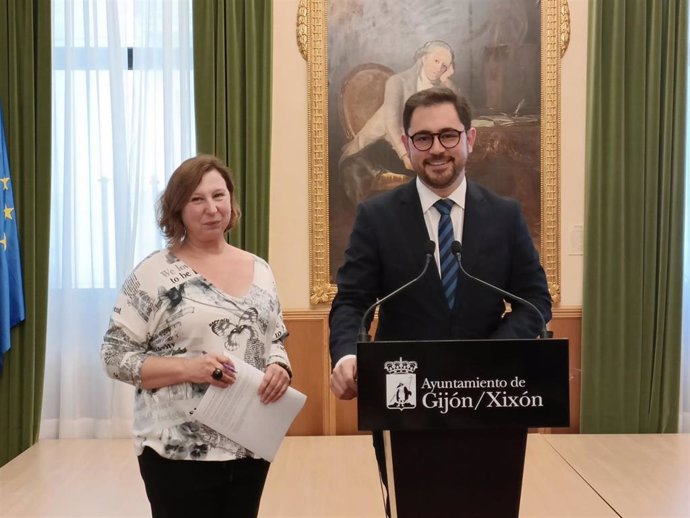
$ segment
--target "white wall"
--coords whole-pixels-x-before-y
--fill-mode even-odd
[[[284,309],[309,309],[308,135],[307,120],[307,65],[300,54],[296,42],[296,24],[298,0],[273,0],[274,9],[273,70],[273,103],[271,209],[269,247],[270,253],[269,260],[276,277]],[[561,116],[561,265],[562,306],[580,305],[582,301],[582,256],[577,254],[578,234],[576,228],[584,223],[584,158],[587,27],[587,0],[569,0],[571,16],[571,34],[570,45],[562,61]]]
[[[301,309],[309,307],[308,163],[307,94],[307,64],[299,52],[296,41],[296,24],[298,0],[273,0],[274,11],[273,58],[273,91],[271,180],[269,254],[269,261],[276,277],[283,309]]]
[[[580,230],[584,222],[584,194],[586,99],[587,22],[588,10],[587,0],[568,0],[571,17],[571,28],[570,45],[561,62],[561,261],[562,305],[582,305],[583,257],[577,250],[582,244],[582,234]]]

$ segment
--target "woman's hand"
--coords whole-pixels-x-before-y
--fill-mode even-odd
[[[232,362],[225,355],[217,353],[208,353],[191,358],[179,357],[162,357],[150,356],[143,363],[141,370],[141,387],[150,390],[172,385],[189,382],[194,383],[208,383],[224,389],[235,381],[235,368]],[[213,374],[218,368],[221,376],[214,380]]]
[[[288,372],[283,368],[276,364],[269,364],[265,369],[265,373],[261,384],[258,391],[262,403],[271,403],[276,401],[281,398],[286,391],[290,383],[290,378]]]
[[[207,383],[221,388],[225,388],[234,383],[236,379],[236,371],[233,362],[222,354],[216,353],[207,353],[194,358],[187,359],[187,373],[188,381],[194,383]],[[220,373],[220,375],[213,376],[217,369]]]

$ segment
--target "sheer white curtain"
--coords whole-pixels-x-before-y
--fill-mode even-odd
[[[155,202],[169,175],[182,160],[195,154],[191,17],[191,0],[53,0],[53,129],[50,271],[46,368],[41,437],[80,438],[130,436],[133,388],[107,378],[100,360],[100,346],[118,289],[127,273],[151,251],[165,246],[155,223]]]
[[[681,372],[680,381],[681,385],[680,402],[680,432],[690,432],[690,159],[690,130],[688,136],[685,143],[685,149],[688,150],[687,154],[685,170],[685,241],[683,261],[683,331],[681,339],[682,348],[681,357]],[[687,117],[690,122],[690,109]],[[687,76],[690,77],[690,69]]]
[[[683,262],[683,331],[681,341],[683,349],[681,355],[681,376],[680,380],[681,384],[680,405],[680,432],[690,432],[690,174],[686,174],[685,201],[685,252]],[[690,138],[685,145],[686,149],[690,150]],[[687,172],[690,168],[690,162],[686,167]]]

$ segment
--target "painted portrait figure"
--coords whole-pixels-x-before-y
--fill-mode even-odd
[[[441,40],[434,40],[424,43],[414,54],[414,64],[409,68],[388,78],[385,84],[383,103],[349,142],[345,146],[340,157],[338,168],[345,194],[354,203],[358,203],[368,197],[371,192],[373,183],[378,175],[393,172],[405,175],[411,174],[411,164],[400,138],[403,131],[402,120],[402,109],[407,98],[415,92],[435,86],[443,86],[457,90],[451,78],[454,72],[454,53],[449,44]]]

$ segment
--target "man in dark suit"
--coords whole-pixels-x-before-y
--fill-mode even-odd
[[[436,268],[429,268],[421,280],[380,307],[376,340],[425,340],[504,338],[535,338],[541,330],[541,321],[533,309],[514,302],[508,314],[501,295],[459,274],[448,298],[444,292],[438,248],[441,214],[434,204],[439,200],[452,200],[450,216],[454,238],[462,244],[462,262],[466,271],[476,277],[517,295],[534,304],[548,323],[551,317],[551,302],[545,274],[516,200],[500,197],[465,178],[465,165],[476,138],[476,130],[471,125],[471,112],[467,101],[446,88],[433,88],[413,94],[406,102],[403,115],[404,133],[401,137],[417,175],[416,180],[360,204],[343,265],[337,273],[338,290],[330,312],[330,349],[332,365],[331,388],[337,397],[350,400],[357,395],[356,372],[356,341],[361,318],[371,304],[421,273],[425,260],[425,247],[429,240],[436,242]]]
[[[450,246],[454,239],[462,243],[462,263],[468,273],[531,302],[548,322],[551,317],[551,302],[545,274],[516,200],[500,197],[465,178],[465,165],[476,138],[476,129],[471,127],[471,112],[467,102],[447,88],[431,88],[414,94],[406,101],[403,114],[404,133],[401,137],[417,176],[416,180],[360,204],[343,265],[337,273],[338,290],[330,312],[331,389],[339,399],[351,399],[357,396],[356,345],[360,322],[367,308],[376,301],[417,276],[425,263],[425,248],[430,240],[436,243],[436,267],[429,268],[422,279],[380,306],[376,340],[427,340],[506,338],[536,338],[542,329],[542,320],[530,306],[514,302],[506,314],[504,298],[498,293],[460,274]],[[380,468],[383,460],[380,434],[374,434],[374,443]]]

